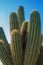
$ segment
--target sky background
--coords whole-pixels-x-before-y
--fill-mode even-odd
[[[30,13],[34,10],[35,10],[39,11],[41,19],[41,32],[43,35],[43,0],[0,0],[0,26],[3,27],[5,34],[9,43],[10,43],[10,33],[9,29],[10,31],[9,26],[9,16],[11,12],[17,12],[18,6],[22,5],[24,8],[25,15],[25,19],[29,21],[30,17]],[[1,65],[1,64],[0,63],[0,65]]]

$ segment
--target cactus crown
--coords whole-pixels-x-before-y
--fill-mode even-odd
[[[39,55],[39,53],[42,54],[43,54],[42,52],[43,52],[43,51],[41,51],[40,53],[40,47],[41,49],[42,50],[43,50],[42,45],[41,47],[42,43],[41,45],[42,41],[41,30],[41,24],[40,15],[38,11],[33,11],[30,15],[30,22],[25,21],[24,8],[23,6],[19,6],[17,12],[17,14],[14,12],[11,13],[9,17],[10,22],[9,20],[10,24],[10,29],[11,39],[11,43],[10,44],[8,43],[5,35],[2,27],[0,27],[0,60],[2,61],[3,65],[30,65],[34,64],[32,65],[38,64],[36,63]],[[43,60],[42,56],[40,55],[41,59],[39,60],[42,60]],[[40,64],[39,65],[41,64],[41,61],[40,62]]]

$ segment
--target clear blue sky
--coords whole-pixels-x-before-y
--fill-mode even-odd
[[[25,19],[29,21],[31,11],[34,10],[35,10],[39,11],[41,19],[41,31],[43,34],[43,0],[0,0],[0,26],[2,26],[6,35],[8,41],[10,42],[10,38],[9,25],[9,14],[14,11],[15,12],[17,12],[18,6],[23,5],[25,12]]]

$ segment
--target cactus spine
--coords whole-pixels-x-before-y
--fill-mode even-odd
[[[24,61],[24,65],[29,65],[27,64],[32,65],[32,62],[35,62],[33,61],[34,57],[37,47],[37,44],[38,46],[39,48],[40,43],[39,46],[38,43],[38,39],[40,35],[40,17],[38,12],[36,11],[32,12],[32,13],[30,17],[30,33],[29,34],[30,40],[28,39],[25,52]],[[37,52],[38,52],[38,51],[37,50]],[[37,53],[37,55],[38,55],[38,54]],[[35,56],[35,58],[36,58],[36,57]]]
[[[15,65],[22,65],[22,46],[21,35],[20,35],[18,30],[14,30],[11,34],[11,41],[12,45],[11,43],[12,51],[12,57]]]
[[[21,28],[22,23],[25,19],[24,13],[24,9],[23,6],[19,6],[17,13],[17,15],[20,26]]]

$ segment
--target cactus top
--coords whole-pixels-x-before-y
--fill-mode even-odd
[[[39,15],[39,12],[35,10],[34,11],[33,10],[31,14],[35,14]]]
[[[19,31],[19,24],[16,13],[14,12],[13,11],[10,15],[10,31],[15,30],[13,29],[18,29]]]
[[[17,16],[15,12],[12,12],[10,15],[10,21],[12,19],[16,21],[17,20]]]
[[[24,10],[24,7],[23,6],[19,6],[18,9],[19,10]]]

